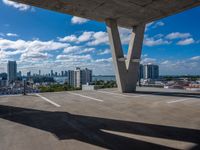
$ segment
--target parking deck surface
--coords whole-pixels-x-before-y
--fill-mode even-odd
[[[0,150],[67,150],[112,149],[116,150],[121,149],[136,149],[140,150],[151,149],[181,149],[196,150],[200,149],[200,93],[187,92],[180,90],[173,90],[149,88],[139,88],[137,93],[120,94],[116,89],[105,89],[94,91],[82,91],[62,92],[34,94],[25,96],[18,95],[14,96],[0,96]]]

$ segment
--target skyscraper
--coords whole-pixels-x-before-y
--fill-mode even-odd
[[[90,70],[86,68],[82,70],[81,69],[77,67],[75,70],[69,70],[68,73],[68,81],[69,85],[73,86],[74,87],[80,88],[81,86],[81,85],[89,83],[92,81],[92,70]]]
[[[51,70],[51,77],[55,76],[54,75],[53,70]]]
[[[158,79],[159,75],[159,66],[158,65],[150,64],[147,64],[143,65],[143,69],[142,67],[143,71],[143,75],[142,75],[144,79]]]
[[[8,61],[7,69],[8,77],[8,81],[10,82],[14,82],[17,78],[17,65],[16,61]]]

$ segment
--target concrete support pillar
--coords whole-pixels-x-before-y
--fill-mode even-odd
[[[139,26],[133,27],[133,29],[131,35],[128,52],[127,59],[124,56],[122,47],[120,37],[116,20],[111,19],[107,19],[106,21],[108,36],[109,34],[109,39],[111,48],[113,61],[116,73],[116,77],[118,88],[121,92],[133,92],[136,90],[136,86],[138,77],[138,73],[141,54],[143,40],[145,27],[145,24],[137,25]]]

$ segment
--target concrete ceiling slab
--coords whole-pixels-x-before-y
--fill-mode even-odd
[[[98,21],[103,22],[108,18],[117,19],[118,25],[124,27],[130,27],[135,26],[142,23],[146,23],[169,16],[191,8],[200,5],[200,0],[11,0],[13,1],[22,3],[42,8],[50,10],[68,14],[85,18]]]

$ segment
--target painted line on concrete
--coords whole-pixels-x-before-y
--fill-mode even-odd
[[[147,95],[136,95],[130,96],[132,95],[127,95],[116,93],[106,91],[102,91],[98,90],[100,91],[97,90],[97,92],[109,94],[114,95],[126,97],[130,97],[128,98],[132,97],[130,98],[137,97],[143,97]]]
[[[103,102],[103,100],[91,97],[80,94],[72,92],[67,92],[70,94],[78,96],[89,99],[101,102]]]
[[[57,107],[62,107],[60,105],[56,103],[45,97],[40,95],[41,94],[34,94],[36,95],[44,100]]]
[[[184,99],[179,99],[167,102],[168,104],[173,103],[181,102],[189,100],[193,100],[192,99],[194,100],[194,98],[186,98]]]
[[[0,95],[0,97],[15,97],[24,96],[21,94],[18,94],[14,95]]]

